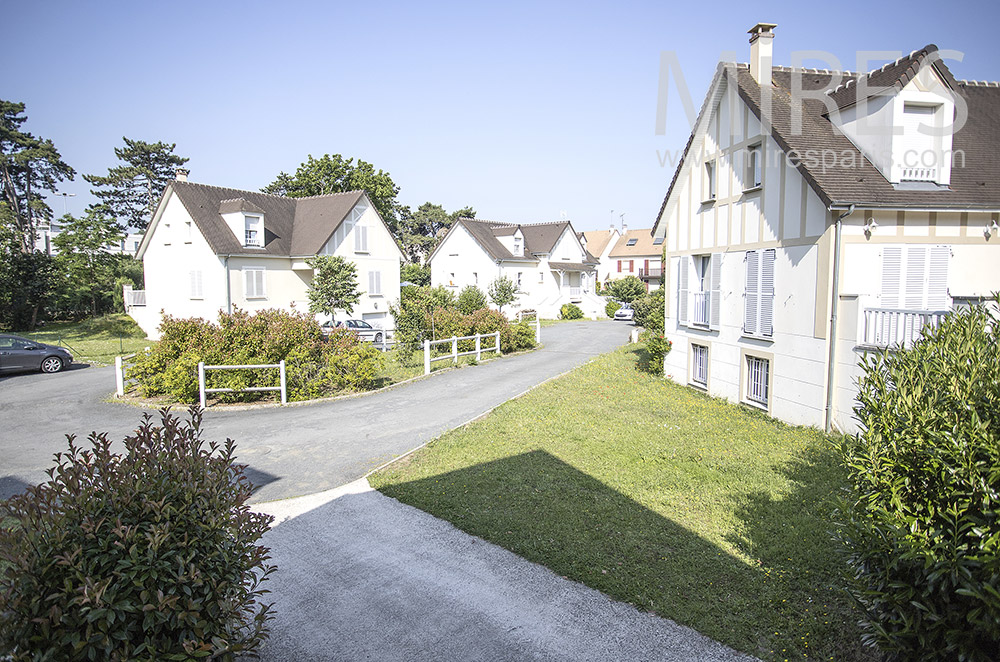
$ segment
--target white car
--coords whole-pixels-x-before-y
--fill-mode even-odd
[[[614,320],[619,321],[630,321],[634,320],[634,311],[629,303],[623,303],[619,309],[614,313]]]
[[[355,319],[349,319],[341,321],[328,321],[323,323],[321,327],[325,335],[329,335],[334,328],[342,328],[347,329],[356,333],[362,341],[381,343],[385,335],[382,329],[371,326],[367,321]]]

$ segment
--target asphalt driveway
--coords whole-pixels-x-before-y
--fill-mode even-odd
[[[375,394],[292,407],[239,410],[208,409],[203,420],[204,438],[222,441],[229,436],[237,442],[239,460],[247,464],[251,479],[259,486],[254,501],[268,501],[319,492],[351,482],[381,464],[485,412],[532,387],[625,343],[632,325],[601,321],[563,323],[542,329],[543,349],[527,354],[445,372]],[[66,449],[65,434],[85,437],[93,431],[105,432],[118,441],[137,426],[144,411],[133,406],[107,401],[114,388],[114,369],[76,366],[70,371],[54,375],[22,374],[0,377],[0,500],[22,490],[26,485],[44,481],[54,453]]]

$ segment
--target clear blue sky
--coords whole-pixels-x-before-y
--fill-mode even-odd
[[[27,103],[28,131],[52,139],[66,161],[80,173],[103,173],[111,166],[122,137],[177,143],[177,153],[190,157],[191,181],[252,190],[266,186],[280,170],[292,171],[310,154],[336,153],[361,158],[389,172],[401,190],[400,201],[413,207],[430,200],[451,210],[471,204],[482,218],[519,222],[557,220],[564,211],[580,230],[607,228],[613,208],[631,228],[651,227],[674,170],[657,156],[682,150],[691,130],[675,90],[670,88],[666,136],[654,134],[661,51],[676,51],[697,109],[723,52],[749,60],[748,29],[758,21],[776,22],[775,64],[790,64],[792,50],[827,50],[854,71],[857,50],[911,51],[929,43],[964,52],[964,62],[948,62],[957,78],[1000,80],[1000,51],[996,48],[1000,10],[995,2],[824,3],[792,2],[445,3],[337,2],[0,2],[5,60],[0,72],[0,97]],[[67,210],[78,213],[93,199],[80,175],[61,189],[72,194]],[[51,203],[59,216],[65,202],[57,199]]]

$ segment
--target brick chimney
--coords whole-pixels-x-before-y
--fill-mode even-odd
[[[772,86],[772,56],[774,35],[772,31],[776,24],[764,23],[758,23],[747,32],[750,36],[750,71],[753,78],[763,88]]]
[[[188,181],[189,170],[184,168],[176,168],[175,173],[175,181],[186,182]]]

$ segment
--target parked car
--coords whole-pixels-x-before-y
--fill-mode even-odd
[[[359,336],[362,341],[381,343],[384,337],[384,331],[371,326],[367,321],[355,319],[349,319],[340,321],[329,321],[322,323],[321,328],[325,335],[331,335],[333,328],[343,328],[354,332]]]
[[[72,364],[72,356],[68,349],[35,341],[11,334],[0,334],[0,372],[6,372],[40,370],[46,373],[57,373]]]
[[[634,311],[629,303],[623,303],[621,307],[614,313],[614,320],[631,321],[634,319]]]

